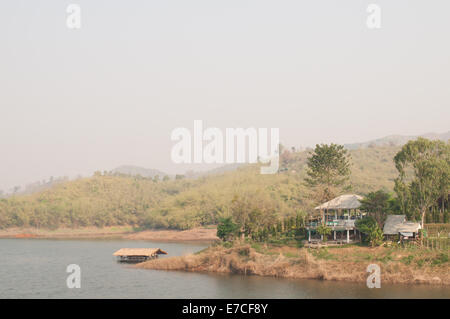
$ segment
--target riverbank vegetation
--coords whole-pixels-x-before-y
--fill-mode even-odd
[[[137,268],[167,270],[175,270],[201,272],[212,272],[305,279],[313,279],[360,282],[365,282],[368,275],[366,268],[368,264],[375,263],[381,267],[381,283],[390,283],[413,284],[422,283],[427,284],[450,285],[450,274],[448,270],[448,255],[441,252],[428,250],[416,247],[405,249],[401,249],[397,247],[383,247],[371,248],[362,246],[352,245],[314,249],[272,245],[245,241],[232,243],[218,243],[198,253],[185,256],[164,258],[149,261],[136,265]]]

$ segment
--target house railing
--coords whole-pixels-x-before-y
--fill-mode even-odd
[[[353,219],[349,220],[338,220],[328,221],[324,224],[327,226],[332,227],[355,227],[355,220],[351,220]],[[320,225],[322,223],[318,222],[310,222],[309,225],[311,227],[316,227]]]

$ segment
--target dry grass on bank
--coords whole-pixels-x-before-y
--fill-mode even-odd
[[[285,247],[279,248],[245,244],[240,244],[230,248],[218,245],[207,249],[197,254],[178,257],[163,258],[149,261],[136,265],[136,267],[150,269],[229,273],[303,279],[315,279],[360,282],[365,282],[368,275],[366,269],[369,264],[375,263],[381,266],[382,282],[407,284],[420,283],[450,285],[450,277],[448,257],[447,252],[447,259],[437,252],[412,251],[403,249],[357,247],[355,246],[340,248],[312,250],[314,249]]]

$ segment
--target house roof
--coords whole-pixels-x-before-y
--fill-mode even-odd
[[[404,222],[403,224],[399,226],[398,231],[400,232],[413,233],[417,233],[420,228],[421,230],[421,226],[420,223],[412,222]]]
[[[360,207],[361,205],[360,201],[364,198],[363,197],[355,194],[348,194],[346,195],[342,195],[335,198],[331,200],[316,207],[315,208],[316,210],[327,209],[355,209]]]
[[[167,254],[167,252],[160,250],[162,249],[156,248],[122,248],[117,251],[112,255],[117,256],[149,256],[147,257],[153,256],[157,254]]]
[[[399,231],[398,230],[399,227],[403,225],[403,224],[406,220],[406,216],[404,215],[388,215],[383,228],[383,233],[386,235],[397,235]]]

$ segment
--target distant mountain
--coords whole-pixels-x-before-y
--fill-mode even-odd
[[[132,176],[137,176],[139,175],[146,178],[152,178],[156,176],[158,176],[161,178],[167,175],[168,176],[170,177],[171,175],[156,169],[149,169],[141,167],[129,165],[124,165],[116,168],[112,170],[112,172],[118,174],[122,174]]]
[[[419,137],[423,137],[429,139],[446,141],[450,139],[450,131],[440,134],[433,133],[429,133],[417,136],[392,135],[377,139],[365,142],[360,143],[344,144],[345,147],[350,150],[376,146],[401,146],[407,143],[408,141],[417,139]]]

